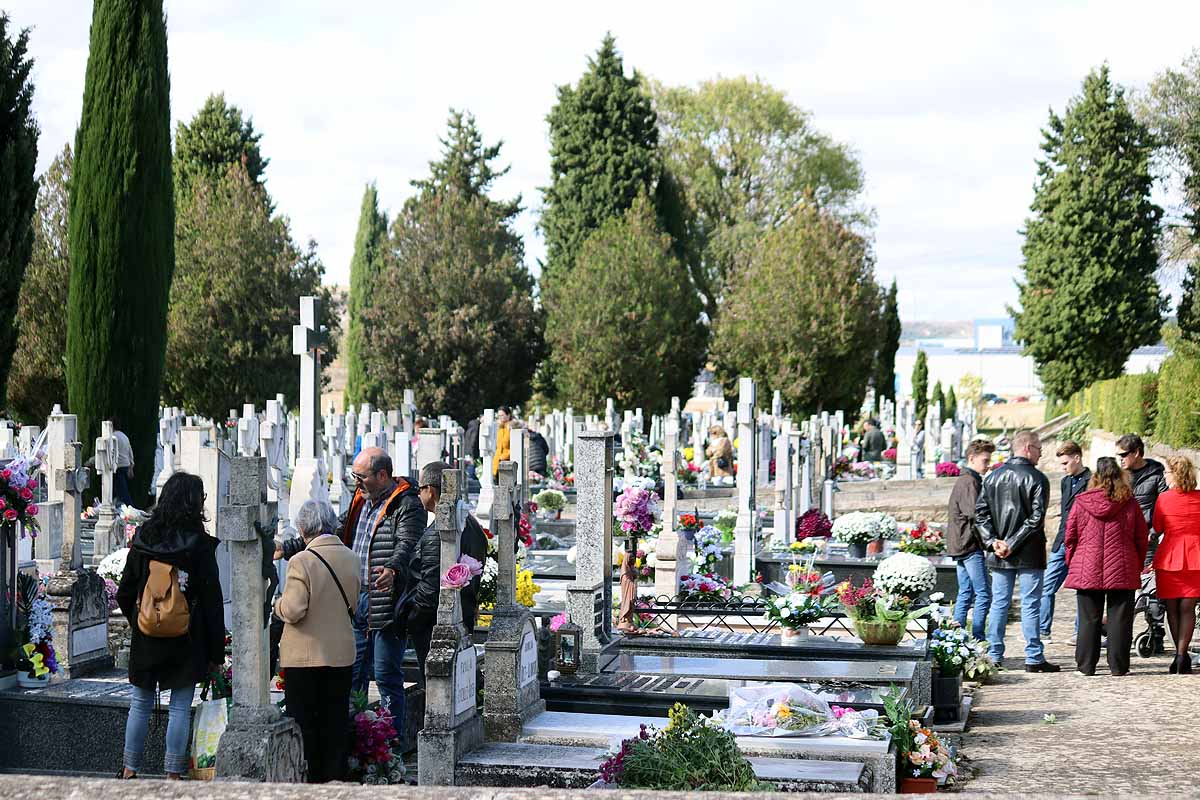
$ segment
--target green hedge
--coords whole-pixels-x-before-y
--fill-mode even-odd
[[[1086,414],[1092,421],[1093,426],[1115,433],[1136,433],[1145,436],[1155,433],[1155,422],[1157,414],[1159,375],[1152,373],[1120,376],[1099,382],[1079,392],[1066,402],[1048,404],[1047,417],[1065,412],[1077,417]]]
[[[1174,447],[1200,447],[1200,347],[1174,335],[1167,338],[1173,353],[1164,361],[1159,374],[1155,439]]]

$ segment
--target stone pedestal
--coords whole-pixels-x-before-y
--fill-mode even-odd
[[[601,652],[611,642],[613,606],[612,590],[613,458],[614,437],[610,431],[588,431],[579,433],[576,444],[576,579],[568,589],[567,610],[569,619],[582,628],[581,672],[596,673]]]
[[[663,451],[662,474],[664,486],[662,530],[656,546],[655,595],[674,597],[678,593],[681,577],[690,572],[690,563],[687,557],[689,543],[676,531],[678,494],[677,477],[679,423],[676,415],[666,419]]]
[[[779,432],[775,444],[775,462],[776,466],[774,515],[774,542],[790,543],[794,539],[795,521],[792,474],[791,427],[790,419],[779,420]]]

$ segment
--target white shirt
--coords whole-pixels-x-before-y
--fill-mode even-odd
[[[133,454],[130,441],[125,433],[118,430],[113,433],[117,445],[116,450],[116,466],[118,469],[132,467],[134,463]]]

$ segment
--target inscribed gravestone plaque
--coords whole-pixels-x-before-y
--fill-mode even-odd
[[[474,707],[476,700],[476,669],[477,659],[475,650],[473,645],[469,645],[460,651],[455,661],[454,692],[454,700],[453,715],[456,716]]]
[[[532,629],[526,629],[521,641],[518,687],[522,688],[536,681],[538,673],[538,649],[535,635]]]

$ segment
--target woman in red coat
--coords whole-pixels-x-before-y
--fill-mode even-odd
[[[1076,590],[1079,628],[1076,647],[1076,661],[1079,674],[1094,675],[1101,648],[1103,614],[1106,606],[1108,615],[1108,662],[1112,676],[1119,676],[1128,673],[1132,638],[1134,593],[1140,586],[1140,575],[1148,546],[1148,528],[1125,475],[1114,458],[1100,458],[1088,489],[1077,496],[1068,519],[1065,540],[1065,554],[1069,570],[1065,586]]]
[[[1165,602],[1168,622],[1177,651],[1168,672],[1186,674],[1193,672],[1189,649],[1195,624],[1197,603],[1200,599],[1200,498],[1193,464],[1187,457],[1177,456],[1167,459],[1166,480],[1169,490],[1159,496],[1153,517],[1153,527],[1162,536],[1154,557],[1157,596]]]

